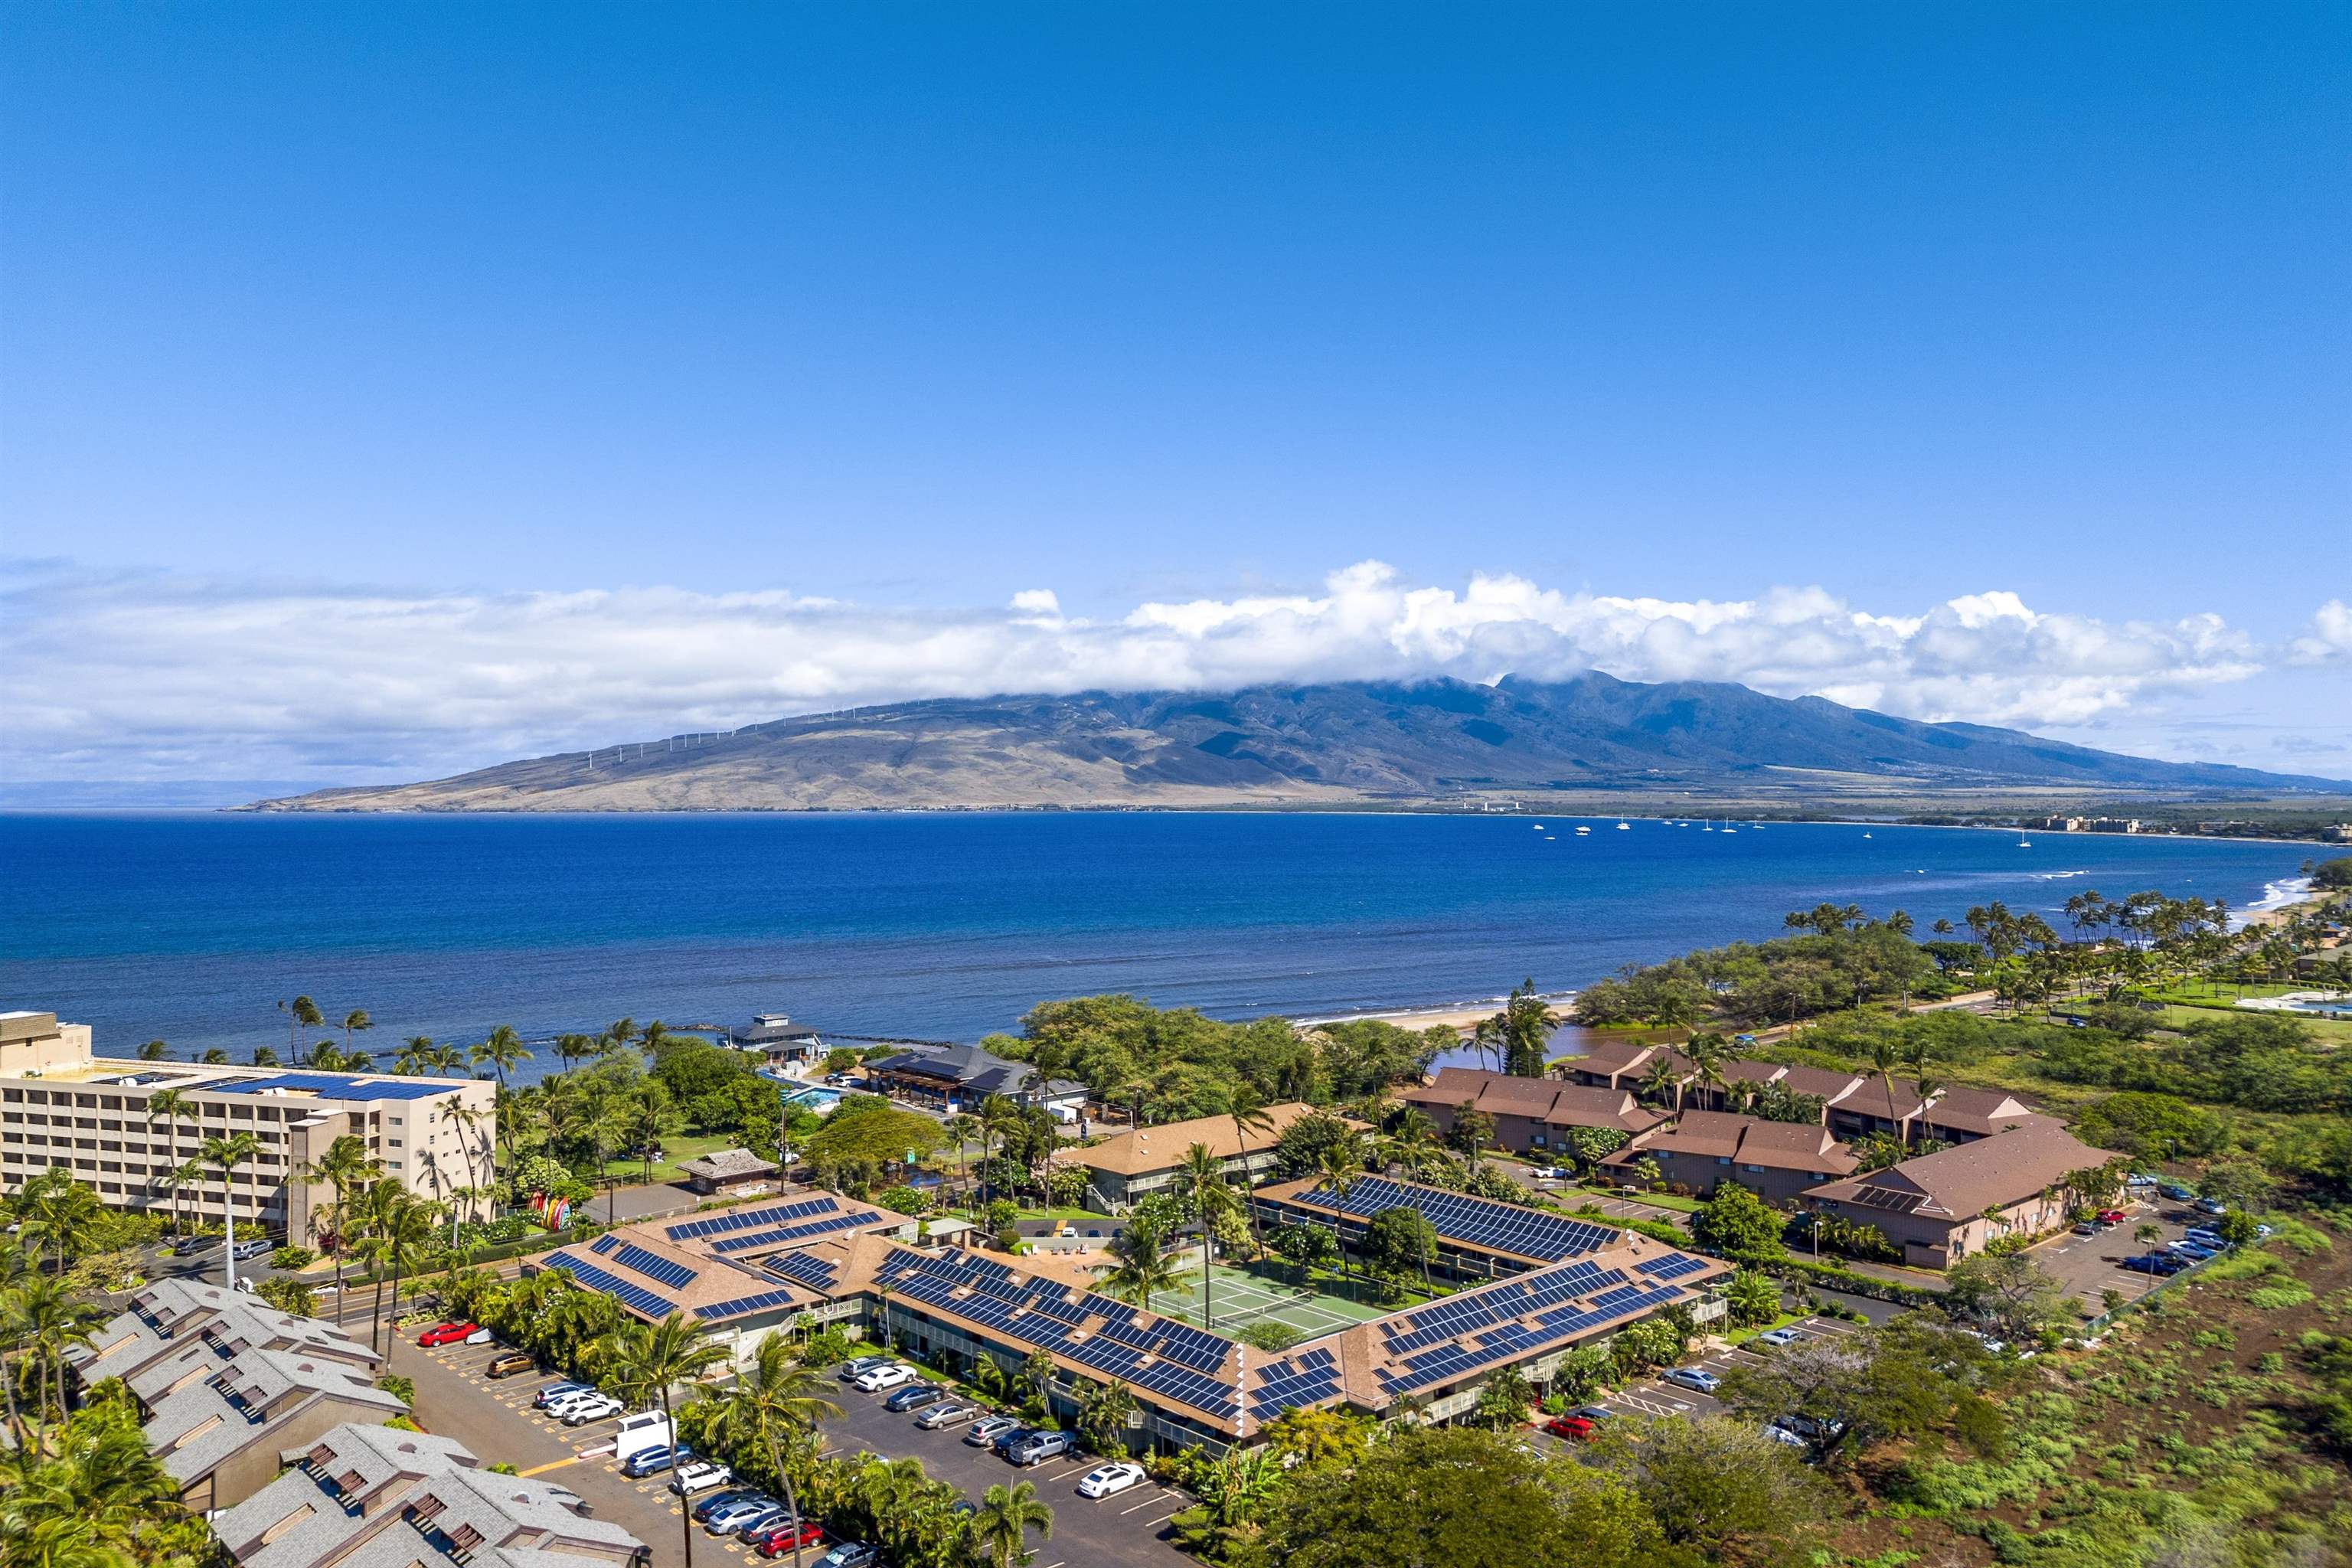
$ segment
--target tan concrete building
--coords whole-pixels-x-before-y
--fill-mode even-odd
[[[1864,1174],[1814,1188],[1804,1200],[1817,1209],[1875,1226],[1903,1250],[1906,1264],[1942,1269],[2002,1238],[2037,1239],[2064,1226],[2073,1196],[2064,1188],[2066,1175],[2120,1158],[2113,1152],[2083,1144],[2052,1118],[2032,1116],[1992,1134]]]
[[[1150,1192],[1172,1193],[1191,1146],[1200,1143],[1216,1156],[1226,1177],[1247,1188],[1273,1171],[1276,1161],[1276,1147],[1285,1131],[1317,1109],[1299,1101],[1265,1107],[1268,1125],[1244,1137],[1229,1116],[1204,1117],[1146,1127],[1110,1136],[1095,1144],[1066,1150],[1056,1159],[1088,1171],[1087,1206],[1103,1213],[1119,1213]]]
[[[48,1168],[64,1168],[110,1206],[168,1214],[174,1204],[213,1224],[222,1220],[230,1199],[217,1169],[203,1169],[184,1184],[174,1176],[211,1137],[250,1131],[258,1144],[255,1158],[236,1173],[234,1213],[239,1228],[255,1226],[306,1246],[314,1237],[313,1211],[331,1194],[301,1181],[299,1172],[343,1135],[358,1137],[384,1173],[424,1198],[444,1202],[492,1182],[495,1085],[487,1080],[352,1074],[104,1058],[95,1055],[89,1026],[60,1022],[52,1012],[0,1012],[0,1179],[11,1191]],[[152,1102],[165,1090],[178,1091],[180,1113],[158,1117]]]

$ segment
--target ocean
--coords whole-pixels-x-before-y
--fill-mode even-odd
[[[1013,1027],[1041,999],[1118,990],[1223,1016],[1311,1016],[1496,998],[1526,977],[1553,993],[1695,946],[1780,934],[1782,912],[1824,900],[1911,912],[1920,928],[1993,899],[2046,913],[2085,889],[2117,897],[2148,887],[2250,906],[2291,886],[2306,845],[2077,836],[1886,826],[1769,825],[1727,834],[1656,821],[1480,816],[1076,813],[509,816],[188,815],[0,816],[0,859],[12,892],[0,914],[0,1008],[35,1008],[95,1026],[101,1052],[124,1055],[158,1037],[177,1056],[289,1044],[280,1000],[310,994],[331,1019],[364,1007],[376,1026],[359,1039],[384,1062],[412,1035],[471,1042],[502,1022],[534,1038],[601,1028],[618,1017],[722,1025],[774,1010],[837,1035],[963,1039]]]

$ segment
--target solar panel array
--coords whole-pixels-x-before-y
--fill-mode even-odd
[[[835,1265],[804,1251],[793,1251],[765,1260],[762,1268],[771,1275],[798,1283],[818,1291],[828,1292],[834,1289],[836,1272]]]
[[[813,1219],[791,1226],[730,1236],[713,1244],[714,1252],[727,1255],[781,1246],[840,1230],[857,1227],[871,1223],[874,1216],[866,1212],[850,1211]]]
[[[841,1205],[835,1198],[828,1195],[780,1204],[768,1204],[730,1210],[710,1217],[670,1226],[665,1233],[668,1240],[675,1242],[806,1218],[812,1215],[839,1212]]]
[[[1684,1253],[1675,1253],[1666,1257],[1652,1259],[1634,1265],[1636,1272],[1662,1280],[1678,1279],[1704,1269],[1708,1266],[1704,1260]]]
[[[369,1079],[337,1074],[290,1072],[262,1079],[228,1081],[206,1085],[206,1091],[247,1094],[275,1090],[306,1092],[328,1099],[361,1101],[384,1100],[412,1100],[453,1092],[446,1081],[404,1081],[398,1079]]]
[[[1554,1262],[1602,1248],[1615,1241],[1619,1233],[1611,1227],[1564,1218],[1505,1202],[1478,1198],[1367,1176],[1352,1182],[1344,1194],[1336,1194],[1327,1186],[1317,1187],[1292,1201],[1367,1220],[1381,1212],[1399,1207],[1414,1208],[1426,1217],[1443,1239]]]
[[[1339,1369],[1337,1356],[1329,1349],[1313,1349],[1256,1369],[1253,1375],[1258,1386],[1249,1394],[1252,1417],[1263,1423],[1291,1408],[1314,1405],[1339,1393]]]
[[[1622,1271],[1581,1264],[1531,1275],[1407,1317],[1383,1328],[1391,1354],[1432,1343],[1377,1375],[1391,1394],[1401,1395],[1459,1378],[1499,1362],[1518,1359],[1589,1329],[1624,1320],[1680,1298],[1685,1292],[1677,1286],[1629,1281]]]
[[[608,1233],[595,1239],[591,1245],[591,1251],[600,1256],[608,1255],[624,1243],[625,1238],[617,1233]]]
[[[1234,1390],[1221,1376],[1232,1342],[1172,1320],[1145,1319],[1128,1304],[1015,1271],[973,1254],[952,1250],[938,1258],[905,1250],[896,1252],[877,1276],[901,1297],[940,1309],[1012,1340],[1059,1354],[1146,1392],[1158,1394],[1223,1422],[1238,1413]]]
[[[643,1276],[675,1289],[681,1289],[692,1283],[698,1276],[699,1270],[652,1253],[633,1244],[623,1246],[614,1256],[615,1262]]]
[[[787,1289],[776,1289],[697,1309],[697,1315],[706,1321],[714,1321],[792,1304],[797,1299],[795,1293]]]
[[[559,1250],[546,1258],[546,1267],[568,1268],[580,1285],[612,1296],[625,1307],[659,1321],[677,1311],[678,1304],[651,1290],[616,1276],[582,1259],[568,1250]]]

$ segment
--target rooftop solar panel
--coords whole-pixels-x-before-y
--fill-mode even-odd
[[[835,1265],[803,1251],[783,1253],[765,1260],[761,1267],[766,1272],[820,1291],[829,1291],[834,1286],[836,1271]]]
[[[1704,1260],[1685,1254],[1675,1253],[1666,1257],[1646,1260],[1634,1266],[1637,1272],[1661,1279],[1674,1279],[1707,1268]]]
[[[698,1317],[708,1320],[720,1320],[792,1304],[796,1298],[790,1290],[772,1290],[727,1301],[696,1310]]]
[[[1366,1176],[1350,1184],[1345,1194],[1334,1194],[1328,1186],[1319,1186],[1297,1197],[1301,1204],[1365,1220],[1390,1208],[1409,1207],[1423,1213],[1444,1240],[1554,1262],[1613,1243],[1619,1234],[1613,1228],[1560,1217],[1515,1205]]]
[[[762,1226],[778,1225],[816,1215],[837,1212],[841,1206],[835,1197],[827,1195],[785,1203],[758,1205],[729,1211],[709,1217],[671,1226],[664,1232],[668,1239],[675,1242]]]
[[[359,1101],[386,1100],[412,1100],[452,1092],[447,1081],[409,1081],[326,1073],[289,1072],[260,1079],[234,1080],[205,1085],[207,1092],[254,1094],[275,1090],[309,1093],[321,1098]]]
[[[616,1233],[608,1233],[596,1238],[591,1245],[591,1251],[601,1256],[609,1254],[623,1244],[625,1238]]]
[[[668,1317],[677,1310],[677,1303],[638,1285],[611,1274],[566,1250],[559,1250],[546,1258],[545,1267],[567,1268],[580,1285],[612,1296],[623,1305],[656,1320]]]
[[[791,1226],[730,1236],[713,1244],[713,1251],[724,1255],[732,1255],[765,1247],[772,1247],[870,1223],[872,1215],[862,1212],[849,1212],[806,1220]]]
[[[633,1245],[624,1245],[614,1256],[614,1262],[673,1289],[681,1289],[697,1279],[699,1271]]]

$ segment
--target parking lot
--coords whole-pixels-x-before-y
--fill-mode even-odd
[[[2140,1224],[2154,1222],[2162,1232],[2158,1247],[2180,1238],[2189,1227],[2214,1223],[2210,1217],[2194,1213],[2187,1204],[2153,1198],[2122,1205],[2126,1216],[2122,1223],[2088,1237],[2068,1234],[2033,1249],[2031,1255],[2041,1267],[2060,1279],[2069,1294],[2095,1312],[2100,1310],[2104,1290],[2116,1289],[2127,1300],[2136,1300],[2164,1281],[2164,1277],[2137,1272],[2121,1267],[2126,1258],[2146,1252],[2149,1247],[2134,1235]]]
[[[456,1345],[420,1349],[412,1325],[394,1346],[392,1369],[415,1381],[419,1424],[464,1443],[484,1460],[505,1459],[521,1471],[567,1487],[589,1501],[596,1517],[620,1523],[652,1546],[656,1568],[684,1568],[677,1512],[665,1473],[636,1479],[621,1475],[612,1465],[613,1419],[570,1427],[532,1409],[532,1398],[552,1378],[532,1373],[489,1381],[481,1373],[500,1347]],[[1034,1568],[1081,1568],[1098,1563],[1167,1568],[1187,1561],[1163,1538],[1169,1517],[1192,1504],[1190,1497],[1147,1481],[1121,1494],[1092,1502],[1076,1496],[1076,1481],[1100,1460],[1088,1457],[1066,1458],[1018,1470],[991,1451],[962,1445],[962,1423],[936,1433],[915,1428],[914,1415],[885,1411],[883,1398],[836,1383],[835,1395],[845,1415],[823,1427],[825,1452],[842,1458],[864,1448],[886,1458],[918,1457],[930,1475],[956,1485],[975,1501],[989,1485],[1029,1479],[1056,1513],[1054,1540],[1037,1544]],[[765,1563],[737,1540],[715,1540],[698,1527],[697,1557]],[[364,1333],[364,1303],[353,1301],[358,1325]]]
[[[1140,1568],[1168,1568],[1191,1562],[1164,1539],[1168,1520],[1194,1502],[1189,1495],[1148,1481],[1099,1501],[1081,1499],[1075,1493],[1076,1481],[1102,1461],[1094,1456],[1076,1455],[1018,1469],[989,1450],[963,1445],[964,1423],[930,1433],[914,1426],[915,1413],[894,1414],[882,1408],[886,1394],[866,1394],[843,1384],[835,1395],[845,1415],[824,1426],[828,1453],[844,1454],[865,1448],[887,1458],[919,1458],[929,1474],[954,1484],[975,1500],[988,1486],[1028,1479],[1055,1512],[1055,1537],[1036,1546],[1035,1568],[1089,1568],[1093,1564],[1134,1564]]]

